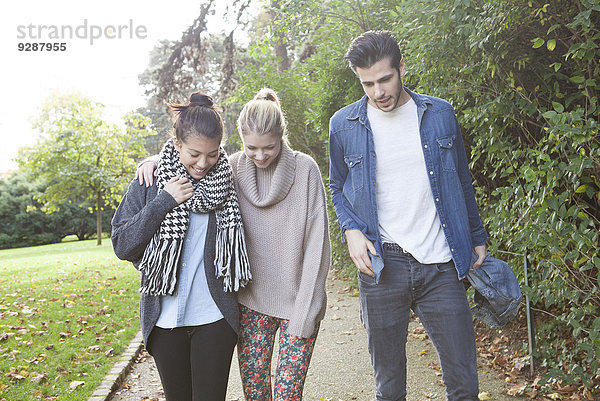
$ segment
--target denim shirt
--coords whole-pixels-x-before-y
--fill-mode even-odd
[[[470,268],[467,273],[467,278],[474,289],[474,301],[471,310],[473,317],[477,318],[492,327],[501,327],[516,317],[522,297],[519,282],[509,265],[505,262],[495,258],[488,252],[481,266],[476,269]],[[479,256],[473,251],[472,253],[471,266],[473,265]]]
[[[459,278],[463,279],[469,269],[472,247],[485,244],[488,237],[479,216],[462,137],[453,107],[445,100],[415,93],[405,88],[417,105],[418,121],[422,147],[434,202]],[[367,116],[367,95],[362,99],[343,108],[334,114],[330,121],[329,143],[330,161],[330,185],[333,203],[344,240],[344,231],[350,229],[359,229],[374,245],[378,255],[370,255],[377,283],[383,270],[382,245],[379,230],[376,197],[376,156],[373,136]],[[399,170],[398,174],[408,173]]]

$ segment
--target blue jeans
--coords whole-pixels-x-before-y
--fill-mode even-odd
[[[361,307],[361,317],[368,334],[368,345],[374,372],[376,388],[376,399],[380,401],[397,401],[406,399],[406,346],[410,309],[419,317],[435,347],[439,357],[448,400],[478,400],[478,386],[476,352],[473,324],[464,286],[459,280],[452,261],[441,264],[422,264],[395,244],[384,244],[383,257],[385,266],[379,284],[375,284],[375,279],[359,272],[359,283]]]

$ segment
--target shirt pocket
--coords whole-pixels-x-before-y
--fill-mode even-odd
[[[456,151],[454,141],[455,143],[455,137],[456,136],[452,135],[436,139],[439,146],[440,155],[442,170],[446,171],[456,172]]]
[[[351,181],[353,190],[356,191],[363,189],[363,174],[364,176],[363,167],[363,155],[345,155],[344,160],[348,169]]]

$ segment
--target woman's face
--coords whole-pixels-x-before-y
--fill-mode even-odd
[[[219,149],[221,142],[221,137],[209,138],[199,135],[192,134],[187,137],[185,141],[181,141],[176,138],[174,140],[174,145],[180,155],[180,160],[192,178],[198,180],[204,178],[210,169],[217,163],[219,155]]]
[[[275,160],[276,160],[281,150],[282,142],[282,138],[276,135],[264,134],[266,135],[260,135],[250,132],[243,135],[244,150],[246,155],[253,161],[258,168],[266,168]]]

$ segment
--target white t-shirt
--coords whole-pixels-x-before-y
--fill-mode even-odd
[[[377,157],[376,168],[376,189],[379,229],[384,242],[395,242],[420,262],[425,264],[442,263],[451,260],[451,254],[434,203],[421,144],[418,122],[417,106],[411,98],[407,103],[390,112],[384,112],[368,104],[367,115],[372,129]]]

